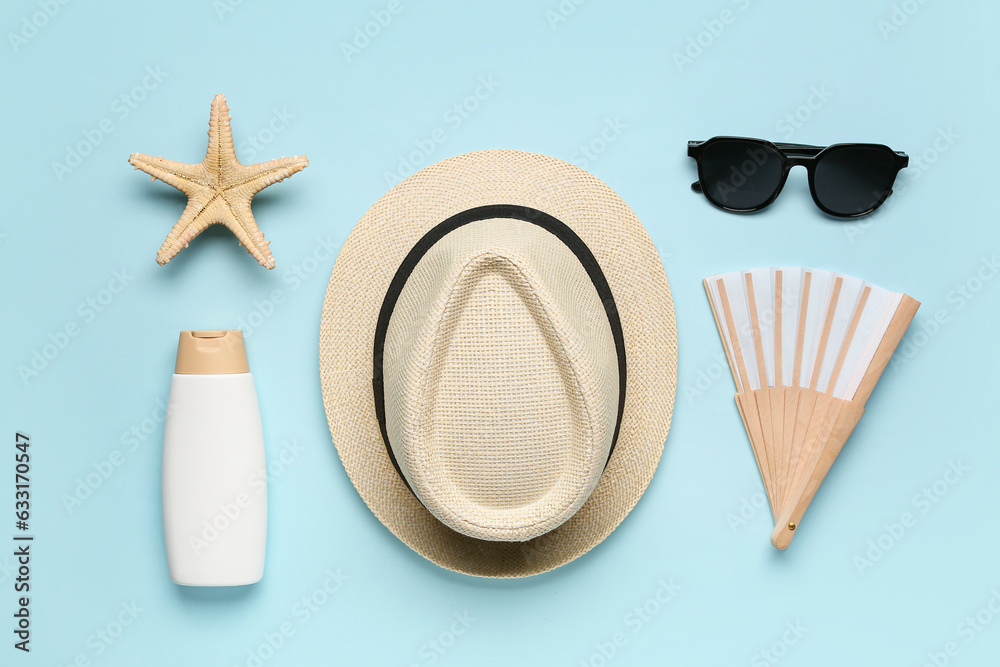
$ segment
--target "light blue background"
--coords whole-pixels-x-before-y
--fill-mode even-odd
[[[787,665],[923,664],[954,641],[952,665],[991,665],[1000,651],[1000,616],[974,630],[967,623],[1000,590],[997,389],[997,196],[998,8],[987,1],[900,1],[880,0],[825,2],[573,2],[560,1],[491,3],[400,0],[402,9],[350,62],[340,49],[389,2],[68,2],[34,34],[23,22],[40,10],[37,1],[14,0],[1,11],[3,214],[0,224],[3,350],[0,536],[11,534],[14,429],[31,434],[33,461],[33,652],[27,657],[11,649],[12,558],[0,556],[0,664],[68,665],[81,656],[95,665],[243,665],[284,622],[295,631],[263,665],[592,664],[766,665],[772,649]],[[446,137],[422,164],[482,148],[520,148],[577,162],[604,180],[632,206],[660,249],[673,290],[680,336],[679,394],[661,466],[637,509],[605,543],[569,566],[525,581],[486,581],[446,572],[415,555],[377,522],[355,493],[330,442],[318,385],[317,348],[321,304],[336,247],[389,184],[386,177],[439,127]],[[867,413],[821,490],[790,550],[774,551],[760,480],[732,399],[734,390],[700,281],[715,272],[778,264],[831,268],[913,296],[924,304],[869,403]],[[179,329],[238,327],[277,292],[282,300],[248,338],[272,466],[267,574],[259,585],[237,590],[192,590],[174,586],[167,577],[160,511],[161,428],[154,418],[167,393]],[[825,219],[809,198],[804,172],[795,171],[778,201],[763,214],[745,218],[721,213],[688,189],[696,174],[684,144],[720,133],[817,143],[874,140],[908,152],[912,161],[883,210],[857,224]],[[267,273],[221,227],[207,231],[164,268],[154,255],[185,204],[184,195],[129,168],[131,151],[197,163],[204,154],[210,99],[220,91],[229,97],[238,154],[245,163],[307,152],[310,168],[259,195],[253,208],[278,263]],[[70,322],[81,330],[42,372],[24,382],[17,371]],[[116,450],[125,460],[72,512],[64,499]],[[350,578],[304,622],[294,605],[322,587],[329,569]],[[61,180],[52,165],[103,123],[101,142]],[[500,83],[460,124],[446,113],[476,91],[481,77]],[[109,646],[97,638],[133,600],[143,611]],[[102,295],[116,270],[130,280],[99,314],[79,305]],[[869,568],[858,563],[879,539],[892,547]],[[886,531],[907,511],[917,522],[897,539]],[[661,580],[681,587],[669,603],[655,602]],[[283,468],[277,458],[287,441],[304,450]],[[680,67],[674,57],[700,38],[704,47]],[[276,111],[293,116],[276,135],[266,132]],[[942,481],[951,462],[968,468],[954,485]],[[932,504],[915,497],[936,482],[944,494]],[[624,641],[609,660],[600,653],[618,632]],[[148,67],[167,74],[140,90]],[[125,436],[132,428],[152,433],[139,442]],[[595,142],[611,119],[610,143]],[[473,620],[467,629],[453,618],[466,612]],[[793,129],[784,117],[810,117]]]

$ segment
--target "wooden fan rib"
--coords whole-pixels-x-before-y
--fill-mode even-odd
[[[720,336],[725,355],[735,383],[739,384],[739,379],[729,347],[727,343],[717,310],[708,279],[704,279],[703,283],[716,326]]]
[[[775,453],[775,461],[776,477],[775,481],[776,493],[776,503],[782,507],[786,496],[784,492],[787,483],[784,475],[785,463],[784,431],[783,433],[784,421],[785,387],[775,386],[768,389],[770,396],[769,400],[771,411],[770,423],[772,431],[772,447]]]
[[[801,370],[806,324],[809,302],[809,297],[811,286],[812,272],[806,271],[803,278],[801,298],[799,311],[796,344],[793,366],[793,371],[792,386],[800,386]]]
[[[777,502],[783,505],[784,497],[786,460],[787,454],[784,441],[784,420],[785,392],[783,386],[783,348],[782,344],[783,276],[782,270],[776,269],[774,275],[773,317],[774,323],[774,389],[771,400],[772,412],[771,422],[777,461],[776,465],[777,477],[776,482]]]
[[[726,322],[733,351],[735,357],[741,385],[741,392],[745,393],[750,391],[750,385],[736,332],[731,308],[723,279],[719,278],[717,284]]]
[[[831,295],[817,352],[814,362],[813,374],[809,386],[810,389],[816,390],[818,386],[818,382],[829,339],[837,304],[843,281],[843,277],[839,276],[835,279],[833,291]]]
[[[756,398],[751,389],[740,345],[738,339],[730,303],[723,279],[719,277],[717,284],[723,311],[723,318],[726,322],[742,389],[736,397],[751,445],[772,510],[772,517],[779,510],[775,504],[775,491],[770,472],[770,466],[760,427],[760,415]]]
[[[752,276],[748,271],[745,275],[745,286],[747,297],[751,323],[751,331],[755,349],[760,388],[767,387],[767,381],[766,366],[764,361],[763,342],[762,335],[760,330],[756,299]]]
[[[812,277],[812,271],[804,271],[800,288],[800,296],[793,367],[793,372],[791,388],[786,394],[785,403],[786,414],[784,427],[785,447],[784,469],[782,476],[785,481],[785,490],[789,486],[797,458],[796,435],[801,427],[799,413],[803,400],[803,393],[799,391],[801,380],[802,357],[804,352],[806,323],[808,314]],[[783,492],[783,498],[787,495]]]
[[[811,418],[815,408],[817,393],[803,388],[796,388],[793,392],[797,394],[794,424],[791,438],[787,473],[785,478],[787,482],[786,492],[794,486],[794,481],[801,459],[806,455],[803,444],[806,440],[810,425]]]
[[[811,414],[803,450],[804,456],[800,457],[795,475],[789,491],[794,495],[794,491],[800,487],[804,480],[808,478],[813,470],[824,446],[828,439],[840,410],[836,402],[838,400],[824,394],[818,394]]]
[[[777,503],[777,496],[779,492],[776,473],[776,458],[774,448],[770,395],[768,388],[766,368],[763,347],[763,337],[760,329],[755,290],[751,273],[747,272],[744,276],[744,283],[750,317],[751,331],[756,359],[760,389],[755,394],[755,401],[760,422],[761,434],[761,442],[773,492],[772,503]]]
[[[783,382],[782,338],[783,278],[781,270],[775,270],[774,295],[774,349],[775,371],[775,386],[781,386]]]
[[[798,408],[802,392],[799,388],[787,387],[783,389],[783,416],[784,420],[783,427],[783,450],[784,454],[782,478],[783,478],[782,505],[787,502],[787,490],[790,484],[789,480],[792,467],[791,461],[795,450],[795,433]]]
[[[855,334],[857,329],[871,291],[871,287],[866,285],[863,290],[854,312],[829,380],[826,391],[828,395],[833,396],[836,384]]]
[[[744,423],[772,511],[772,518],[776,517],[781,509],[776,503],[775,488],[771,477],[762,427],[760,408],[758,402],[759,390],[736,395],[736,399],[741,408],[741,413]]]
[[[904,294],[883,337],[851,402],[864,406],[875,386],[916,313],[920,303],[911,297]]]

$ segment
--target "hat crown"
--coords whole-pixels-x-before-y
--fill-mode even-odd
[[[590,496],[606,464],[614,434],[619,398],[619,368],[612,331],[602,302],[588,274],[572,250],[550,232],[530,222],[501,218],[475,221],[448,233],[431,247],[413,268],[396,302],[387,328],[383,360],[387,437],[401,471],[417,498],[443,523],[465,535],[485,540],[524,541],[548,532],[570,518]]]

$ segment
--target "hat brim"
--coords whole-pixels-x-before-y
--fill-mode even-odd
[[[490,150],[457,156],[427,167],[397,185],[374,204],[351,232],[337,257],[325,299],[320,328],[320,373],[325,407],[334,444],[352,483],[379,521],[408,546],[440,567],[474,576],[512,578],[543,573],[576,559],[604,540],[636,505],[656,470],[670,425],[676,388],[677,334],[672,300],[665,271],[653,243],[635,214],[606,184],[584,170],[554,158],[520,151]],[[471,208],[498,203],[520,205],[544,211],[566,224],[585,242],[598,261],[611,288],[621,321],[627,361],[626,397],[617,445],[594,492],[575,515],[552,531],[527,542],[498,542],[479,540],[460,534],[441,523],[413,496],[393,466],[380,433],[372,387],[373,342],[379,312],[387,289],[407,253],[430,229],[455,214]]]

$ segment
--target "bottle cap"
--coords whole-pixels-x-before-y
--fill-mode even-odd
[[[233,374],[250,372],[242,330],[202,330],[200,331],[181,331],[179,341],[175,369],[175,374]]]

